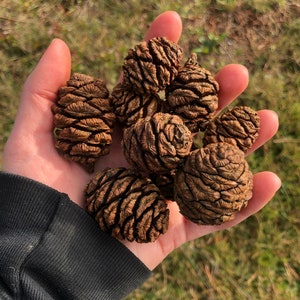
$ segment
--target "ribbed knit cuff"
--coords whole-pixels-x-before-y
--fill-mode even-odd
[[[7,293],[32,299],[121,299],[144,282],[151,274],[148,268],[139,260],[122,244],[101,231],[96,223],[86,212],[71,201],[67,196],[49,187],[26,178],[10,174],[0,173],[0,236],[1,240],[0,251],[0,277],[5,283]]]

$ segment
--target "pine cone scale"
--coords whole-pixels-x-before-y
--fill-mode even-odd
[[[86,143],[77,143],[77,144],[71,147],[70,154],[71,158],[73,156],[79,156],[83,154],[81,153],[85,153],[86,154],[82,157],[86,156],[89,157],[98,157],[101,151],[101,154],[104,150],[105,152],[105,147],[102,149],[93,145],[89,145]]]
[[[72,126],[75,127],[75,128],[87,130],[91,132],[106,132],[110,133],[111,132],[111,128],[109,123],[105,120],[104,119],[92,118],[83,118],[85,119],[80,119],[77,123]]]
[[[71,127],[69,126],[77,122],[77,119],[75,118],[71,118],[60,113],[60,110],[55,110],[57,109],[53,108],[55,114],[53,120],[54,127],[54,131],[57,129],[61,129],[67,127]]]

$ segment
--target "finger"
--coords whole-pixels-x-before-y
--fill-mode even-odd
[[[279,125],[278,115],[273,111],[269,110],[261,110],[257,112],[260,118],[260,126],[258,138],[256,140],[249,151],[247,151],[247,155],[251,153],[257,149],[273,137],[277,132]]]
[[[254,179],[253,194],[252,199],[249,199],[248,206],[237,213],[235,219],[218,226],[204,226],[195,224],[189,221],[186,222],[186,240],[192,240],[201,236],[220,230],[226,229],[236,225],[244,220],[250,216],[256,213],[260,210],[273,198],[275,194],[281,186],[281,181],[277,175],[271,172],[265,171],[254,175]]]
[[[178,42],[182,32],[182,22],[180,17],[177,12],[172,11],[168,11],[161,14],[153,21],[145,35],[144,40],[148,41],[152,38],[159,36],[161,37],[165,37],[170,40],[174,42]]]
[[[71,55],[68,47],[62,40],[54,39],[47,49],[34,70],[30,75],[24,85],[17,117],[16,120],[16,126],[22,126],[23,130],[19,131],[34,133],[37,129],[40,133],[43,130],[49,131],[52,127],[52,118],[48,116],[51,114],[50,108],[53,102],[56,98],[58,89],[67,82],[70,76],[71,64]]]
[[[219,95],[218,93],[219,100],[218,111],[222,109],[231,103],[235,99],[247,88],[249,80],[249,74],[247,68],[242,65],[238,64],[229,64],[224,67],[216,74],[215,78],[219,84]]]

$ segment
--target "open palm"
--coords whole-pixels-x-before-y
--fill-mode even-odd
[[[56,39],[50,45],[37,66],[25,83],[17,116],[13,130],[5,147],[3,158],[3,171],[21,175],[43,183],[61,192],[68,194],[70,199],[82,207],[84,207],[83,192],[91,176],[77,164],[66,160],[57,153],[53,141],[53,121],[51,106],[56,99],[59,87],[65,84],[70,77],[71,63],[70,51],[63,41]],[[219,226],[199,226],[188,221],[179,213],[178,206],[173,202],[169,202],[170,214],[170,220],[168,232],[163,235],[154,243],[143,244],[123,242],[133,253],[151,269],[158,265],[168,254],[185,242],[199,237],[214,231],[230,227],[240,222],[263,207],[273,196],[280,186],[280,181],[276,175],[270,172],[262,172],[254,176],[254,186],[253,197],[249,203],[248,207],[239,213],[234,220]],[[246,89],[248,82],[248,72],[242,65],[233,64],[226,66],[215,76],[220,85],[219,102],[219,110],[223,109]],[[166,12],[157,17],[151,25],[145,36],[145,40],[158,36],[164,36],[177,43],[181,34],[182,26],[180,17],[174,12]],[[278,128],[277,114],[268,110],[263,110],[259,112],[261,119],[261,127],[259,136],[249,153],[258,148],[275,134]],[[118,142],[120,135],[117,129],[113,135],[114,141],[110,154],[97,163],[96,169],[102,169],[107,166],[114,167],[127,165]]]

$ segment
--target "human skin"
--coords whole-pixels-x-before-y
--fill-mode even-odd
[[[58,89],[65,84],[70,77],[71,69],[71,58],[70,51],[65,42],[59,39],[55,39],[51,43],[37,65],[24,84],[19,107],[14,126],[3,153],[3,171],[24,176],[45,184],[61,192],[69,195],[70,199],[78,205],[84,208],[84,189],[93,174],[89,174],[77,164],[67,160],[60,156],[54,147],[53,136],[53,118],[51,110],[51,106],[56,99]],[[176,202],[168,202],[170,213],[169,230],[153,243],[140,244],[135,242],[121,241],[130,250],[151,270],[161,263],[163,259],[175,249],[186,242],[200,237],[218,230],[229,228],[241,222],[264,207],[269,202],[280,187],[281,183],[277,175],[268,171],[263,171],[254,175],[254,181],[253,196],[247,207],[237,214],[234,220],[218,226],[197,225],[185,219],[179,212]],[[245,90],[248,84],[249,75],[247,70],[244,66],[237,64],[231,64],[222,68],[215,76],[220,86],[218,111],[225,108]],[[145,40],[158,36],[164,36],[177,43],[182,31],[182,24],[180,16],[176,12],[168,11],[158,16],[153,22],[145,35]],[[258,112],[261,119],[261,126],[258,138],[252,148],[248,151],[247,156],[275,135],[278,129],[278,118],[276,113],[266,109]],[[109,167],[127,166],[120,145],[120,131],[115,129],[113,143],[110,154],[104,158],[100,158],[96,166],[96,171]]]

